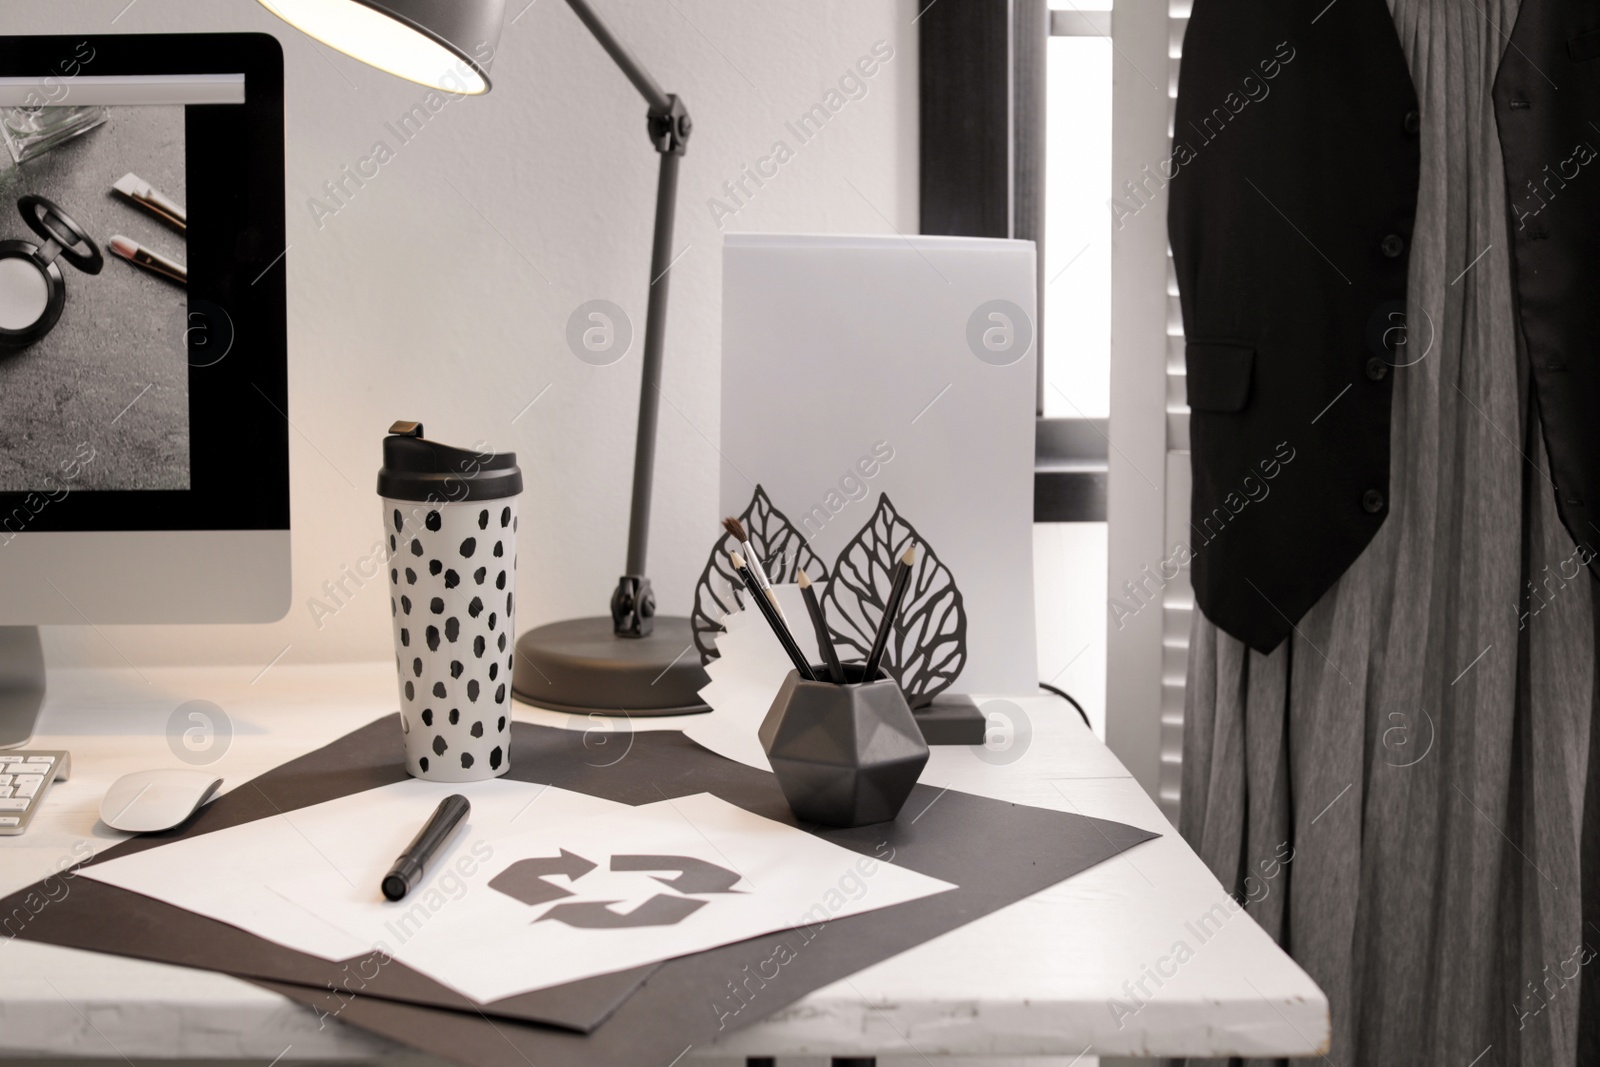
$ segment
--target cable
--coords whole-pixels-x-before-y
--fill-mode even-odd
[[[1039,684],[1041,688],[1064,699],[1076,709],[1086,727],[1092,728],[1088,717],[1082,706],[1069,694],[1056,686],[1041,681]]]

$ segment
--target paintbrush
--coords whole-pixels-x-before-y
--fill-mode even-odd
[[[811,582],[804,569],[799,569],[797,578],[814,629],[817,642],[831,679],[836,684],[845,684],[846,677],[828,630],[822,608]]]
[[[900,610],[915,561],[915,545],[909,547],[896,564],[892,576],[891,590],[870,651],[866,661],[863,681],[869,682],[875,679],[885,654],[892,629]]]
[[[738,551],[730,551],[729,555],[736,572],[744,582],[753,600],[793,663],[800,677],[809,681],[817,681],[815,675],[784,621],[778,614],[772,603],[757,586],[751,569]]]
[[[760,588],[782,619],[787,623],[786,616],[773,591],[763,562],[755,553],[746,531],[739,519],[727,516],[723,521],[724,528],[739,545]]]

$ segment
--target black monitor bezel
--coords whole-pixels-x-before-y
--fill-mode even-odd
[[[207,365],[211,354],[192,347],[189,370],[190,488],[185,490],[90,490],[62,483],[45,507],[40,492],[0,492],[0,520],[24,510],[27,532],[167,530],[286,530],[290,528],[287,374],[284,74],[281,46],[275,37],[261,33],[201,33],[193,34],[49,35],[0,37],[0,76],[51,79],[70,88],[69,70],[92,75],[245,74],[244,104],[186,106],[187,245],[191,323],[200,321],[207,329],[192,329],[197,343],[207,343],[228,327],[233,341],[224,359]],[[212,321],[220,307],[227,326]],[[0,537],[17,532],[7,525]]]

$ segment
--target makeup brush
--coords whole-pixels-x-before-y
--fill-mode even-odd
[[[757,586],[751,569],[738,551],[730,551],[730,557],[736,572],[744,582],[753,600],[793,663],[801,678],[812,682],[817,679],[782,618],[778,615],[772,603]]]
[[[110,239],[109,248],[114,254],[145,270],[181,285],[187,285],[187,272],[185,266],[145,247],[125,235],[117,234]]]
[[[870,651],[865,664],[864,682],[874,680],[885,654],[892,629],[900,610],[915,561],[915,545],[909,547],[897,563],[893,571],[891,590]]]
[[[741,522],[737,518],[728,517],[723,520],[724,528],[740,546],[760,589],[762,590],[780,617],[787,623],[786,616],[772,589],[764,564],[756,554]]]
[[[832,681],[836,684],[845,684],[846,677],[828,630],[822,608],[808,575],[802,568],[798,573],[798,582],[814,629],[817,642]]]
[[[180,233],[186,233],[186,214],[184,208],[157,190],[148,182],[133,173],[128,173],[114,183],[112,189],[114,193],[169,225]]]

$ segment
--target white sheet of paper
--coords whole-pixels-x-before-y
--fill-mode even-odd
[[[749,609],[728,614],[722,621],[726,631],[715,638],[719,656],[705,667],[711,682],[699,691],[699,696],[713,710],[687,720],[682,732],[695,742],[724,757],[764,771],[771,769],[757,733],[782,683],[794,666],[760,613]],[[791,624],[791,631],[805,654],[820,663],[820,657],[802,596],[797,585],[778,585],[774,590]]]
[[[470,783],[436,783],[408,780],[176,842],[84,868],[82,876],[121,887],[240,928],[287,947],[333,961],[369,954],[372,945],[327,923],[318,907],[301,907],[269,889],[269,882],[292,875],[321,874],[351,892],[358,888],[379,896],[381,879],[444,797],[459,792],[473,805],[466,824],[435,858],[419,891],[451,877],[462,878],[457,865],[495,846],[495,842],[545,824],[565,825],[573,821],[629,808],[622,804],[545,785],[502,779]]]
[[[740,234],[724,238],[720,450],[736,462],[721,464],[721,514],[741,515],[758,483],[830,568],[886,495],[950,570],[966,604],[968,658],[953,693],[1033,692],[1037,681],[1032,572],[1036,380],[1034,339],[1036,258],[1033,242],[936,236],[836,236]],[[994,317],[999,303],[1021,313],[1002,338],[1015,351],[978,353],[1002,328]]]
[[[696,952],[772,932],[889,906],[956,888],[945,882],[847,850],[799,830],[748,812],[709,794],[696,794],[541,829],[495,842],[491,859],[455,893],[421,892],[393,905],[381,899],[370,877],[352,887],[326,868],[273,883],[278,893],[325,917],[359,941],[481,1002]]]

